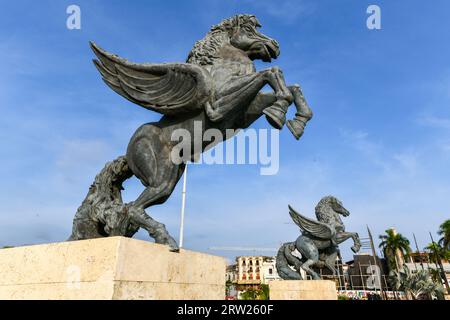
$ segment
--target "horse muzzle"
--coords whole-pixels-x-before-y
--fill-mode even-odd
[[[266,48],[269,53],[271,58],[275,59],[279,56],[280,52],[280,49],[278,43],[274,40],[269,40],[271,41],[267,42],[264,43]]]
[[[272,42],[274,41],[258,41],[254,43],[253,43],[249,50],[249,55],[251,59],[260,59],[265,62],[271,62],[272,59],[276,59],[279,56],[280,52],[279,48]]]

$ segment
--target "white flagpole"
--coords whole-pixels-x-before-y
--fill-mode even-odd
[[[185,208],[186,198],[186,190],[187,170],[187,163],[186,163],[183,180],[182,197],[181,216],[180,230],[179,239],[179,247],[182,248],[183,246],[183,241],[184,221]]]

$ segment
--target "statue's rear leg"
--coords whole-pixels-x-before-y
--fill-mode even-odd
[[[174,164],[170,157],[171,151],[168,143],[162,139],[163,135],[160,128],[150,124],[140,127],[131,140],[127,152],[127,158],[128,164],[135,175],[139,178],[146,188],[135,201],[129,203],[129,211],[133,222],[147,230],[150,236],[154,238],[157,243],[161,243],[169,245],[173,251],[178,249],[176,242],[169,234],[164,225],[156,221],[145,213],[145,209],[153,205],[164,203],[172,193],[184,170],[185,164]]]
[[[319,252],[314,242],[309,238],[302,235],[297,238],[295,244],[297,249],[307,260],[300,267],[307,273],[311,275],[314,280],[321,280],[320,275],[311,268],[313,266],[319,261]]]
[[[336,247],[332,247],[327,250],[326,258],[324,262],[325,266],[331,271],[333,276],[334,276],[337,274],[337,270],[335,266],[337,255],[338,257],[338,248]]]
[[[130,221],[135,225],[144,228],[148,232],[151,237],[155,239],[155,243],[165,244],[169,246],[172,251],[178,251],[179,248],[176,242],[170,235],[166,229],[165,225],[155,220],[148,215],[142,207],[136,207],[131,204],[128,208],[128,213],[130,217]]]

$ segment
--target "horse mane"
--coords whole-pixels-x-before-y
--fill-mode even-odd
[[[328,223],[333,216],[334,216],[334,212],[332,208],[331,207],[330,202],[332,201],[333,197],[329,196],[322,198],[317,205],[316,204],[315,211],[316,217],[318,221]]]
[[[315,212],[317,220],[329,224],[333,224],[338,227],[344,230],[344,225],[340,217],[338,212],[335,211],[332,207],[332,202],[338,200],[332,196],[326,196],[319,201],[315,208]]]
[[[212,65],[218,57],[217,53],[219,49],[230,42],[230,38],[234,29],[239,26],[244,24],[257,22],[255,15],[244,14],[240,14],[229,18],[225,19],[218,24],[213,26],[203,39],[196,41],[187,58],[186,62],[201,65]]]

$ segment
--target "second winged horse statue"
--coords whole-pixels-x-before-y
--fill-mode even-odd
[[[335,275],[336,271],[335,264],[339,251],[338,245],[351,237],[353,241],[352,251],[356,253],[360,250],[361,245],[359,237],[357,233],[349,232],[345,232],[345,227],[339,215],[346,217],[351,214],[336,197],[330,196],[326,196],[320,200],[315,209],[317,221],[306,217],[300,214],[289,205],[289,212],[291,217],[295,224],[302,230],[302,234],[293,242],[283,244],[279,250],[277,256],[276,265],[278,273],[281,278],[288,280],[298,280],[303,279],[300,272],[301,268],[315,280],[322,278],[314,269],[327,268]],[[295,256],[294,251],[300,253],[301,257]]]
[[[281,53],[277,42],[258,31],[260,24],[254,15],[236,15],[212,27],[203,39],[196,42],[185,63],[133,63],[110,53],[91,42],[92,49],[98,59],[94,62],[104,81],[111,89],[133,103],[163,115],[160,121],[142,125],[134,134],[129,143],[126,154],[107,164],[97,176],[86,197],[75,216],[70,240],[75,240],[118,235],[132,237],[140,227],[146,229],[156,242],[169,245],[173,251],[178,250],[177,242],[169,235],[164,225],[152,219],[144,210],[150,206],[164,203],[171,194],[183,173],[186,162],[197,158],[195,153],[184,155],[183,163],[175,163],[171,158],[171,151],[178,142],[171,139],[172,133],[179,128],[189,131],[194,138],[194,122],[201,121],[203,131],[213,128],[219,130],[227,140],[226,130],[247,128],[264,114],[269,123],[279,130],[286,124],[297,140],[301,137],[306,124],[312,118],[312,113],[298,85],[286,86],[281,70],[276,66],[257,72],[253,60],[269,62]],[[146,188],[135,201],[124,204],[121,197],[122,182],[135,175]],[[295,118],[286,122],[287,108],[293,103],[296,108]],[[215,145],[217,141],[201,141],[200,153]],[[264,93],[260,92],[265,85],[269,85],[274,92]],[[194,145],[199,142],[193,141],[191,146],[194,150]]]

